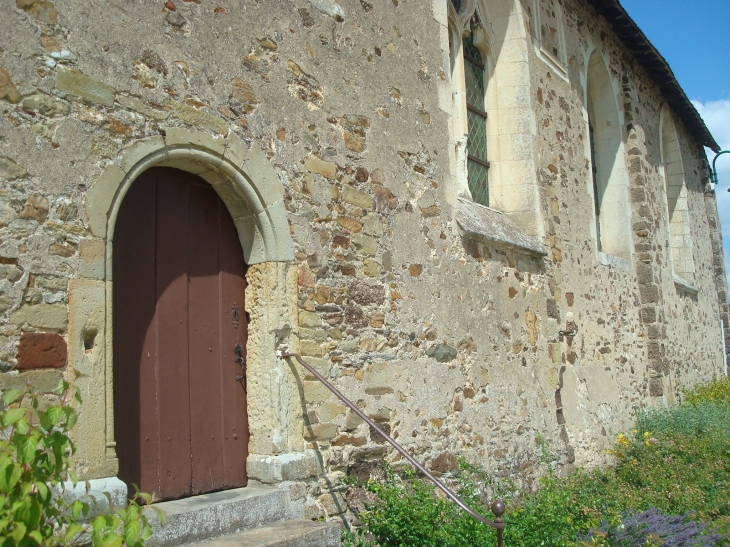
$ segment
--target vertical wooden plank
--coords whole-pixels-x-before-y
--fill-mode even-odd
[[[133,484],[147,492],[159,492],[158,473],[156,375],[155,370],[157,337],[155,315],[155,218],[156,200],[155,177],[146,172],[134,182],[121,204],[114,235],[113,278],[113,358],[114,422],[116,449],[120,467],[119,476],[128,486],[131,495],[134,491]]]
[[[218,318],[219,299],[218,282],[218,211],[218,196],[208,184],[196,178],[188,183],[191,205],[189,218],[188,259],[189,283],[189,357],[191,396],[192,490],[195,494],[221,489],[224,483],[221,438],[221,416],[220,393],[221,388],[220,363],[220,346]]]
[[[219,329],[221,344],[221,371],[222,445],[225,473],[225,486],[233,488],[247,485],[246,463],[249,437],[246,394],[244,382],[235,381],[235,376],[240,374],[240,366],[235,363],[234,347],[239,343],[242,348],[242,355],[246,357],[247,331],[247,318],[245,309],[246,268],[240,243],[234,223],[224,204],[220,202],[220,217],[219,238],[220,242],[219,275],[220,292]]]
[[[155,169],[158,178],[157,189],[157,300],[158,376],[160,474],[160,495],[163,500],[191,494],[191,470],[190,407],[188,359],[188,289],[187,262],[188,196],[187,185],[182,172],[170,169]]]

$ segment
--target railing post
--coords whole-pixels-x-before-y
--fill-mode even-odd
[[[496,528],[497,536],[497,547],[504,547],[503,540],[503,528],[504,528],[502,516],[504,514],[506,507],[503,501],[498,499],[493,502],[491,506],[491,510],[495,517],[494,522],[503,526]]]

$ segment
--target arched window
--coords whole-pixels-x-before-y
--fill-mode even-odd
[[[695,271],[686,184],[682,159],[675,125],[669,108],[665,105],[662,110],[660,118],[661,144],[661,160],[660,173],[664,180],[668,226],[670,238],[669,252],[674,275],[680,277],[682,281],[692,284]]]
[[[488,118],[486,102],[488,71],[488,47],[485,33],[474,1],[451,0],[451,4],[460,23],[456,28],[450,28],[450,44],[452,79],[455,88],[454,99],[457,119],[461,120],[460,127],[466,135],[465,157],[469,191],[474,202],[487,206],[489,205],[488,171],[490,166],[487,154],[487,126]]]
[[[590,57],[587,74],[587,103],[591,169],[591,189],[595,210],[595,234],[598,252],[626,259],[630,259],[631,247],[630,214],[628,195],[628,188],[621,129],[616,98],[606,65],[600,53],[596,49]]]
[[[487,159],[487,115],[485,105],[485,67],[481,52],[474,44],[473,34],[463,39],[463,50],[466,96],[467,119],[468,127],[467,154],[468,182],[474,201],[483,205],[489,205],[488,178],[489,163]]]

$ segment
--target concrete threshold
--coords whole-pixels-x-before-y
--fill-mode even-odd
[[[341,527],[335,522],[317,522],[305,520],[289,520],[262,527],[193,544],[189,547],[340,547]]]
[[[202,495],[171,501],[159,503],[155,506],[165,511],[167,518],[165,524],[161,526],[155,512],[149,510],[148,517],[154,529],[152,537],[145,543],[149,547],[174,547],[266,525],[284,519],[286,514],[286,504],[285,495],[279,488],[256,487],[248,487]]]

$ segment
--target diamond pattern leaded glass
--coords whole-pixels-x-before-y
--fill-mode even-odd
[[[486,130],[484,69],[481,53],[474,45],[472,35],[463,40],[464,62],[467,103],[468,138],[467,147],[467,162],[469,187],[474,201],[483,205],[488,205],[487,135]]]

